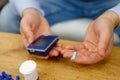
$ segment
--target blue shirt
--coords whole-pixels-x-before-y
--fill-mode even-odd
[[[40,4],[39,4],[38,0],[10,0],[10,1],[12,4],[16,9],[17,13],[21,16],[22,16],[22,12],[27,8],[34,8],[41,12],[41,13],[44,17],[45,14],[44,11],[40,8]],[[108,11],[112,11],[116,13],[119,17],[120,19],[120,3],[117,3],[119,4],[114,7],[108,10]],[[88,2],[93,1],[97,1],[95,0],[80,0],[83,1],[88,1],[86,2],[90,1]],[[101,1],[103,0],[99,0]]]

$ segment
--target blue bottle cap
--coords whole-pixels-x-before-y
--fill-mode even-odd
[[[20,80],[20,77],[18,76],[16,76],[16,80]]]

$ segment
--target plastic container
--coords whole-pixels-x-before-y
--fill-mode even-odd
[[[36,69],[36,63],[32,60],[28,60],[24,62],[20,65],[19,71],[22,75],[23,73],[24,79],[25,80],[39,80],[39,78],[38,73]]]

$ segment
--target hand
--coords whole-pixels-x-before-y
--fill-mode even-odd
[[[109,12],[107,13],[106,13],[101,16],[90,24],[87,30],[85,39],[83,43],[74,45],[70,45],[68,46],[61,52],[65,58],[71,58],[74,50],[75,51],[77,52],[76,59],[71,61],[76,62],[80,64],[91,64],[96,63],[102,60],[111,54],[113,41],[114,35],[113,36],[114,32],[113,31],[115,26],[117,26],[119,21],[118,16],[113,12]],[[112,15],[112,20],[111,18]]]
[[[41,15],[39,11],[35,10],[36,9],[28,8],[30,9],[26,9],[23,13],[23,15],[20,26],[20,30],[22,37],[23,42],[25,46],[26,47],[39,36],[42,35],[51,35],[51,33],[50,28],[46,19]],[[44,57],[41,57],[39,58],[46,59],[50,56],[58,56],[59,54],[59,50],[61,50],[61,45],[60,44],[56,44],[58,45],[52,50],[48,56]]]

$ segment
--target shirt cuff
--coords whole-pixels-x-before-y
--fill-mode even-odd
[[[23,11],[28,8],[34,8],[38,10],[39,12],[40,10],[40,12],[44,17],[45,13],[44,12],[40,7],[38,0],[13,0],[13,4],[16,9],[17,13],[21,16],[22,16]]]
[[[112,8],[107,11],[112,11],[116,13],[118,15],[119,19],[119,25],[117,26],[120,26],[120,2],[119,4]]]

